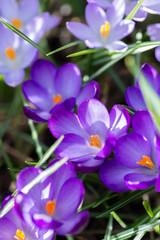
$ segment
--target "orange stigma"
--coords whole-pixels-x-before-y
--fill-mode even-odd
[[[16,59],[15,58],[15,52],[13,48],[9,47],[5,49],[5,52],[8,58],[12,60]]]
[[[101,144],[100,139],[98,135],[92,135],[90,139],[90,146],[95,146],[99,148],[101,148]]]
[[[57,96],[53,96],[53,101],[56,105],[57,104],[62,101],[62,96],[59,94],[55,95]]]
[[[142,160],[139,162],[135,162],[138,164],[142,164],[140,165],[148,167],[152,170],[155,166],[151,160],[150,157],[144,156],[143,156]]]
[[[16,235],[15,234],[14,238],[20,240],[25,240],[25,236],[24,232],[18,229],[17,228]]]
[[[11,24],[16,28],[20,30],[22,26],[22,21],[19,19],[15,19],[17,18],[11,20]]]
[[[56,203],[55,199],[54,201],[48,201],[46,205],[46,209],[48,216],[52,216],[55,210]]]
[[[106,20],[104,25],[101,25],[100,30],[101,36],[104,38],[108,36],[110,29],[110,25],[108,21],[107,22]]]

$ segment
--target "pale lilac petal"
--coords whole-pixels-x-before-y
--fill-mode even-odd
[[[155,55],[156,59],[160,62],[160,46],[156,48],[155,51]]]
[[[113,43],[108,44],[110,45],[106,44],[105,47],[106,48],[112,51],[119,52],[125,52],[128,48],[128,47],[124,42],[120,41],[113,41]]]
[[[36,122],[47,122],[50,115],[49,112],[36,109],[34,109],[28,106],[24,106],[23,110],[25,115],[30,119],[31,119]]]
[[[5,18],[10,21],[13,18],[17,18],[18,16],[17,6],[17,2],[14,0],[1,0],[0,8],[1,14],[1,16]]]
[[[134,172],[134,169],[123,166],[117,161],[115,159],[111,159],[111,160],[106,161],[101,167],[99,171],[99,175],[100,179],[104,185],[108,188],[113,191],[120,192],[128,191],[129,190],[124,181],[124,178],[126,174]]]
[[[123,39],[125,37],[130,34],[133,30],[135,26],[135,22],[132,21],[127,19],[122,20],[114,29],[113,27],[112,37],[115,41]]]
[[[160,23],[155,23],[157,24],[152,24],[147,26],[147,30],[150,37],[151,41],[159,41],[160,39],[160,34],[159,36],[160,28]]]
[[[74,214],[81,203],[83,198],[84,192],[84,188],[82,183],[79,179],[75,178],[70,178],[65,182],[59,192],[58,197],[56,200],[56,204],[55,211],[53,215],[53,218],[57,220],[66,220]]]
[[[68,111],[63,111],[61,112],[54,112],[49,119],[49,128],[54,137],[58,138],[62,135],[69,133],[72,133],[84,136],[84,131],[82,127],[76,114],[73,113]]]
[[[77,97],[78,94],[80,90],[82,82],[81,81],[81,74],[80,70],[76,65],[71,63],[66,63],[68,64],[65,64],[58,69],[55,76],[55,89],[57,93],[62,95],[65,98],[73,97]]]
[[[101,25],[105,24],[106,19],[106,15],[105,11],[95,4],[93,3],[86,5],[85,14],[86,20],[88,24],[90,29],[91,29],[93,33],[97,35],[98,34],[100,38],[100,31]]]
[[[134,16],[133,20],[134,19],[136,21],[144,21],[147,15],[147,13],[142,9],[144,8],[140,7]],[[131,2],[130,0],[128,4],[127,2],[125,13],[125,15],[129,15],[133,9],[134,9],[137,4],[137,0],[132,0]]]
[[[155,14],[160,14],[160,4],[159,0],[151,0],[153,1],[148,0],[144,0],[143,5],[144,11],[145,9],[148,13]]]
[[[5,74],[4,78],[4,82],[8,85],[12,87],[15,87],[23,81],[25,74],[24,70],[16,70],[18,71],[13,71],[6,74]]]
[[[123,0],[114,0],[111,7],[108,10],[106,14],[107,16],[107,18],[109,22],[112,27],[117,26],[115,25],[119,24],[119,22],[123,19],[125,11],[125,1]]]
[[[62,226],[56,229],[57,234],[60,235],[72,234],[76,234],[80,232],[85,228],[88,223],[89,219],[89,215],[88,211],[85,211],[75,214],[65,221],[64,221]]]
[[[96,157],[98,149],[99,148],[94,149],[96,148],[90,146],[89,143],[87,144],[85,139],[75,134],[66,134],[60,145],[56,148],[55,153],[56,155],[62,157],[60,158],[67,157],[72,161],[75,162],[80,162],[84,161],[89,160],[92,158]]]
[[[81,90],[77,98],[76,102],[78,106],[86,99],[89,98],[99,98],[100,94],[100,87],[98,83],[94,81],[93,81],[89,83],[84,86]]]
[[[78,112],[78,116],[82,125],[83,125],[84,129],[88,129],[98,122],[103,124],[104,128],[107,128],[102,130],[105,130],[107,133],[109,126],[110,128],[110,121],[109,114],[106,108],[103,104],[103,103],[96,99],[85,99],[87,100],[83,101],[79,107]],[[95,131],[97,130],[94,128],[92,129]],[[96,131],[100,131],[100,129],[98,130]],[[97,126],[98,128],[98,125]]]
[[[17,228],[15,224],[9,219],[5,217],[4,217],[0,219],[0,227],[1,225],[0,232],[0,240],[12,240],[17,230]],[[8,230],[9,227],[9,232]]]
[[[55,65],[49,61],[48,60],[40,59],[33,64],[33,65],[31,69],[31,79],[36,82],[44,88],[51,94],[53,95],[55,94],[54,85],[54,80],[57,69]]]
[[[154,175],[150,175],[139,173],[131,173],[127,174],[124,178],[125,183],[129,189],[134,190],[143,189],[148,188],[155,184],[156,180],[156,176]]]
[[[33,18],[38,14],[39,8],[39,1],[37,0],[21,0],[19,3],[18,7],[18,11],[20,19],[22,19],[23,24],[26,24]]]
[[[100,42],[102,40],[98,40],[94,37],[92,38],[88,38],[90,39],[85,40],[85,44],[90,48],[96,48],[96,49],[104,47],[104,44]]]
[[[128,87],[125,94],[126,101],[128,105],[132,108],[136,110],[142,109],[146,109],[147,108],[142,95],[139,89],[133,86],[129,87]]]
[[[93,34],[91,30],[86,24],[75,22],[67,22],[66,25],[67,28],[73,35],[82,40],[85,40],[89,38],[93,37]]]
[[[146,140],[140,135],[136,133],[128,133],[120,138],[117,142],[116,148],[114,154],[115,152],[115,156],[118,162],[123,165],[130,168],[137,168],[142,167],[139,163],[136,163],[141,161],[144,155],[145,156],[150,157],[151,155],[151,147],[150,143]]]
[[[106,9],[107,8],[111,6],[112,5],[112,1],[110,0],[87,0],[88,3],[95,3],[101,7]]]
[[[128,129],[130,125],[130,117],[128,112],[125,107],[124,107],[120,105],[116,105],[111,109],[110,116],[110,124],[111,124],[110,128],[110,132],[114,133],[117,139],[118,138],[127,132]]]
[[[33,104],[38,108],[44,111],[50,110],[54,105],[54,103],[51,95],[43,88],[37,83],[31,80],[30,80],[23,82],[22,89],[23,93],[26,99]]]

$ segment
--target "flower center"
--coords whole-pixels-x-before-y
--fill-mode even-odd
[[[52,216],[55,210],[56,202],[56,200],[52,201],[48,201],[46,205],[46,209],[48,216]]]
[[[15,59],[15,54],[16,56],[14,49],[11,47],[9,47],[5,49],[6,56],[10,59],[13,60]]]
[[[104,38],[108,36],[110,29],[110,23],[107,21],[106,20],[104,25],[101,25],[100,30],[101,36]]]
[[[90,139],[90,146],[95,146],[99,148],[101,148],[101,144],[100,139],[98,135],[92,135]]]
[[[25,236],[24,232],[18,229],[17,228],[16,235],[15,234],[14,238],[20,240],[25,240]]]
[[[56,105],[57,104],[62,101],[62,96],[59,94],[55,95],[57,96],[53,96],[53,101]]]
[[[155,166],[151,160],[150,157],[144,156],[143,156],[142,160],[139,162],[135,162],[138,164],[142,164],[140,165],[148,167],[152,170]]]
[[[19,19],[15,19],[17,18],[13,19],[12,18],[11,23],[15,28],[20,29],[21,29],[22,25],[22,21]]]

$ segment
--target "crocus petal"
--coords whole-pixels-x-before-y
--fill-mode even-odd
[[[27,23],[34,17],[38,14],[39,6],[39,1],[37,0],[21,0],[18,6],[18,10],[19,16],[22,20],[23,24],[26,24]]]
[[[40,123],[44,122],[47,122],[50,115],[49,112],[44,111],[36,109],[31,108],[31,107],[26,106],[24,107],[23,108],[24,114],[30,119],[31,119],[36,122],[42,122]]]
[[[82,125],[83,125],[84,129],[91,133],[92,130],[96,132],[97,131],[96,135],[98,132],[100,132],[104,131],[104,135],[106,136],[108,131],[108,129],[110,126],[110,121],[109,114],[106,108],[103,104],[103,103],[96,99],[85,99],[87,100],[83,101],[79,107],[78,112],[78,116]],[[98,121],[99,123],[99,124],[103,125],[103,131],[102,129],[98,129]],[[91,126],[95,125],[94,126],[94,127]]]
[[[49,111],[54,105],[53,98],[52,100],[52,95],[51,95],[43,88],[37,83],[31,80],[27,81],[25,81],[22,86],[22,90],[24,95],[27,100],[33,104],[38,108],[45,111],[47,110]]]
[[[154,185],[156,181],[156,177],[155,175],[151,175],[136,173],[131,173],[127,174],[124,178],[125,183],[129,189],[134,190],[149,188],[150,186]]]
[[[111,7],[108,10],[106,14],[107,18],[109,22],[112,27],[116,26],[119,22],[123,19],[125,11],[125,1],[123,0],[114,0]]]
[[[139,134],[143,135],[143,136],[148,139],[150,143],[152,143],[153,148],[154,146],[153,147],[154,142],[154,138],[155,134],[153,121],[152,120],[148,112],[149,111],[138,111],[133,115],[132,119],[132,123],[133,131],[138,133]]]
[[[95,4],[93,3],[91,3],[87,5],[85,10],[85,14],[86,20],[90,28],[93,32],[93,33],[100,37],[100,29],[103,24],[105,24],[106,19],[106,15],[105,11]],[[98,32],[98,35],[97,34]]]
[[[74,110],[74,108],[76,104],[76,98],[72,97],[71,98],[67,98],[67,99],[57,104],[50,110],[50,114],[51,114],[56,111],[70,111]]]
[[[78,172],[83,173],[90,173],[96,171],[104,161],[105,160],[101,160],[99,159],[94,158],[80,163],[75,163],[75,168]]]
[[[9,219],[5,217],[4,217],[0,219],[0,227],[1,225],[0,232],[0,240],[9,240],[13,239],[13,237],[15,234],[17,229],[15,224]],[[8,230],[9,227],[9,232]]]
[[[160,29],[160,23],[155,23],[157,24],[152,24],[147,26],[147,30],[150,37],[151,41],[159,41],[160,39],[159,33]]]
[[[119,105],[115,105],[111,110],[110,115],[110,124],[111,124],[110,128],[110,132],[114,133],[114,135],[118,138],[124,134],[125,133],[126,133],[130,125],[130,117],[128,111],[123,106]]]
[[[75,36],[80,39],[84,41],[85,40],[89,38],[93,37],[93,34],[89,27],[85,24],[76,22],[67,22],[66,25],[67,29]]]
[[[112,5],[111,0],[87,0],[88,3],[95,3],[101,7],[103,8],[107,8],[111,6]]]
[[[51,94],[53,94],[55,93],[54,88],[54,80],[57,69],[55,65],[49,61],[48,60],[40,59],[33,64],[33,65],[31,69],[31,79],[36,82],[44,88]]]
[[[90,147],[89,143],[87,144],[85,139],[75,134],[65,134],[64,138],[59,146],[56,148],[55,153],[56,155],[62,157],[60,158],[67,157],[72,161],[75,162],[82,162],[90,159],[96,157],[97,153],[98,150],[94,148]]]
[[[99,98],[100,94],[100,87],[98,83],[94,81],[93,81],[89,83],[84,86],[80,92],[77,98],[77,101],[76,102],[78,106],[83,102],[81,101],[83,101],[88,98]]]
[[[144,10],[145,10],[150,13],[153,14],[160,14],[160,4],[159,0],[155,0],[149,1],[151,0],[146,0],[143,2],[143,6]]]
[[[71,178],[75,178],[76,177],[76,173],[73,165],[72,164],[67,162],[68,163],[66,163],[55,172],[51,176],[53,182],[56,187],[55,190],[54,194],[54,198],[57,199],[57,197],[59,193],[59,192],[63,185],[67,180]],[[48,166],[49,167],[54,164],[54,163],[58,161],[58,159],[56,159],[51,162],[50,163]]]
[[[72,234],[76,234],[80,232],[85,228],[88,223],[89,219],[89,215],[88,211],[85,211],[75,214],[71,217],[65,221],[64,221],[62,226],[56,229],[57,234],[60,235]]]
[[[155,50],[155,55],[156,59],[160,62],[160,47],[157,47]]]
[[[78,118],[77,115],[71,112],[67,111],[64,111],[60,112],[54,112],[49,119],[49,128],[54,137],[58,138],[62,135],[69,133],[73,133],[84,136],[83,135],[84,130],[83,130]]]
[[[78,97],[77,96],[80,90],[82,82],[81,81],[81,74],[80,70],[76,65],[71,63],[69,63],[62,65],[57,71],[55,77],[55,89],[57,94],[61,94],[64,98],[74,97]]]
[[[125,52],[128,48],[128,47],[124,42],[120,41],[113,41],[113,43],[108,44],[110,45],[106,44],[105,47],[106,48],[112,51],[119,52]]]
[[[140,161],[141,161],[144,155],[145,156],[150,157],[151,153],[151,146],[149,142],[143,138],[144,137],[136,133],[128,133],[120,138],[117,142],[117,143],[115,151],[115,156],[118,162],[124,166],[131,168],[138,168],[142,166],[139,164],[136,163]]]
[[[140,22],[145,20],[146,16],[147,18],[147,13],[144,11],[142,7],[140,7],[134,16],[133,20],[134,19],[136,21],[140,21]],[[137,0],[131,0],[133,1],[129,1],[126,6],[125,15],[129,15],[130,12],[134,9],[137,4]]]
[[[15,87],[23,81],[25,74],[24,70],[16,70],[18,71],[13,71],[6,74],[5,73],[4,79],[5,83],[10,86],[13,87]]]
[[[124,181],[124,179],[125,175],[129,173],[134,172],[134,169],[128,168],[119,164],[119,162],[114,159],[106,161],[100,168],[99,173],[99,175],[100,179],[106,187],[113,191],[120,192],[124,192],[129,190]]]
[[[1,0],[0,11],[1,9],[1,16],[2,16],[10,21],[13,18],[17,17],[18,13],[17,8],[17,4],[15,0]]]
[[[159,192],[160,190],[160,175],[158,175],[157,179],[156,177],[155,190]]]
[[[142,95],[139,89],[133,86],[129,87],[128,87],[125,94],[126,101],[127,103],[130,107],[136,109],[134,110],[145,109],[147,108]]]
[[[158,167],[160,170],[160,138],[156,133],[155,142],[155,147],[154,145],[155,149],[155,156]]]
[[[112,37],[114,40],[118,40],[122,39],[128,35],[132,32],[135,26],[135,22],[132,21],[127,19],[122,20],[115,28],[114,27],[112,33]]]
[[[37,227],[39,227],[41,229],[54,229],[62,225],[61,224],[61,223],[57,221],[53,220],[54,219],[46,214],[35,213],[34,215],[33,213],[33,220],[35,225],[36,223]]]
[[[79,179],[75,178],[70,178],[72,179],[68,179],[63,185],[59,193],[58,197],[56,201],[56,206],[55,211],[53,215],[54,219],[59,219],[64,220],[71,216],[72,216],[72,214],[76,212],[77,209],[81,203],[83,198],[84,192],[84,188],[82,183]]]

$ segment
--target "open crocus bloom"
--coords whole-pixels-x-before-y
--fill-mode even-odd
[[[54,235],[54,230],[50,230],[46,229],[42,230],[32,225],[32,226],[25,224],[27,223],[23,221],[16,212],[14,208],[8,212],[5,216],[0,219],[0,239],[7,240],[17,240],[15,239],[22,240],[31,240],[29,239],[36,240],[52,240]]]
[[[73,162],[78,170],[84,172],[89,172],[93,171],[99,167],[103,162],[105,158],[109,155],[116,144],[116,140],[125,133],[128,129],[130,123],[130,119],[129,115],[127,111],[124,107],[117,105],[114,106],[109,114],[106,108],[99,100],[95,99],[87,99],[82,102],[78,109],[78,115],[72,112],[63,111],[59,112],[54,112],[49,119],[49,128],[54,137],[58,138],[62,135],[64,135],[64,138],[60,145],[57,147],[55,152],[57,156],[64,157],[64,156],[69,158],[69,160]]]
[[[140,7],[134,16],[133,20],[134,19],[136,21],[144,21],[147,16],[147,12],[153,14],[160,14],[160,4],[159,0],[154,0],[152,1],[148,0],[144,0],[141,5]],[[87,0],[89,4],[90,3],[95,3],[101,7],[105,9],[108,9],[115,0]],[[128,15],[135,7],[138,3],[138,0],[123,0],[126,5],[125,14],[126,15]]]
[[[6,27],[1,23],[0,24],[0,30],[1,34],[0,43],[0,74],[4,74],[4,81],[9,85],[14,87],[15,86],[19,84],[23,79],[25,74],[24,72],[24,68],[28,67],[35,59],[38,55],[38,50],[27,42],[25,41],[21,38],[16,35],[16,34]]]
[[[125,10],[125,4],[124,0],[115,0],[112,5],[112,6],[108,8],[107,13],[101,8],[97,4],[89,3],[86,7],[85,15],[86,19],[88,25],[80,23],[72,22],[67,22],[67,27],[70,32],[78,38],[84,41],[87,46],[91,48],[104,48],[108,49],[112,51],[124,51],[127,49],[127,45],[120,40],[131,33],[133,31],[135,23],[134,22],[123,18]]]
[[[123,136],[118,140],[117,145],[115,151],[115,159],[105,162],[100,169],[99,174],[101,180],[105,186],[114,191],[121,192],[130,190],[144,189],[149,187],[155,184],[156,191],[160,191],[160,139],[156,134],[154,130],[154,125],[148,111],[143,110],[136,112],[132,119],[133,132],[127,134]]]
[[[89,216],[87,211],[76,213],[79,207],[82,202],[84,195],[84,188],[82,183],[76,176],[74,168],[70,163],[66,163],[54,173],[43,181],[39,183],[30,190],[26,195],[20,192],[15,198],[15,208],[21,219],[31,226],[35,226],[41,229],[46,230],[53,230],[60,235],[73,234],[79,232],[87,224]],[[43,171],[37,168],[27,168],[22,170],[17,181],[17,190],[19,191],[27,184],[36,177]],[[54,160],[49,166],[55,162]]]
[[[24,107],[24,111],[27,116],[33,120],[39,122],[46,122],[53,111],[66,110],[73,110],[76,104],[79,105],[83,100],[87,98],[91,98],[95,97],[98,98],[100,93],[100,89],[99,84],[95,82],[96,81],[91,82],[81,89],[82,82],[81,78],[81,74],[79,68],[75,64],[69,63],[65,64],[58,69],[57,69],[55,65],[50,62],[46,60],[39,60],[34,63],[31,69],[31,80],[23,82],[22,88],[24,95],[28,101],[32,103],[36,108]]]
[[[144,64],[141,68],[139,73],[137,74],[135,82],[135,87],[133,86],[127,88],[126,93],[126,101],[128,105],[132,108],[136,110],[145,109],[147,109],[144,99],[141,92],[138,81],[139,81],[140,74],[142,73],[145,78],[156,93],[160,96],[160,77],[157,71],[153,67],[148,64]]]

